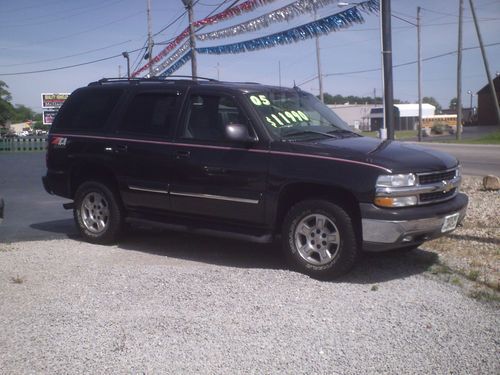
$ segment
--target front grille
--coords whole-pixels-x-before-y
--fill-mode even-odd
[[[420,186],[433,185],[439,185],[444,184],[440,190],[424,193],[419,194],[419,204],[428,204],[436,202],[440,202],[445,201],[452,198],[457,194],[458,190],[457,188],[453,188],[448,190],[451,186],[447,186],[446,182],[449,183],[456,178],[457,174],[457,169],[438,171],[432,173],[428,173],[418,174],[418,181]]]
[[[444,181],[448,181],[454,178],[456,174],[456,170],[449,170],[451,171],[438,172],[430,174],[427,174],[419,175],[419,181],[420,185],[422,185],[434,183]]]
[[[423,203],[435,202],[445,200],[454,196],[456,190],[455,188],[447,192],[441,191],[440,192],[426,193],[420,194],[420,202]]]

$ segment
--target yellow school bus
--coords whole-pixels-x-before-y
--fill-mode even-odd
[[[451,134],[455,133],[456,129],[457,121],[457,115],[456,114],[452,115],[436,115],[422,118],[422,129],[430,134],[430,130],[432,129],[434,125],[444,125],[444,128],[440,131],[444,132],[448,132]]]

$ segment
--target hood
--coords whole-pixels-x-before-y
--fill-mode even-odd
[[[415,173],[424,172],[428,172],[453,168],[457,166],[458,162],[456,158],[444,152],[429,149],[414,144],[388,140],[383,141],[379,139],[368,137],[351,137],[344,138],[308,141],[309,142],[289,142],[291,151],[299,153],[307,153],[357,161],[377,165],[389,169],[394,173],[400,173],[411,172]]]

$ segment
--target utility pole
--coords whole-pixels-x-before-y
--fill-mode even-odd
[[[394,120],[393,87],[392,64],[392,46],[391,23],[391,4],[390,0],[381,0],[380,7],[381,5],[381,21],[382,43],[383,67],[384,100],[384,110],[387,133],[387,139],[394,140]]]
[[[315,39],[316,50],[317,66],[318,75],[319,91],[320,99],[323,104],[324,102],[323,81],[323,77],[321,67],[320,55],[320,51],[319,36],[316,36]],[[314,14],[314,18],[316,21],[316,11]]]
[[[128,52],[122,52],[122,56],[126,59],[127,63],[127,78],[130,79],[130,60]]]
[[[121,65],[118,65],[118,78],[121,78]]]
[[[496,110],[497,120],[497,124],[500,125],[500,108],[497,95],[496,94],[496,89],[490,73],[488,61],[485,52],[481,34],[476,15],[474,6],[472,0],[469,0],[471,10],[473,17],[476,30],[480,46],[484,64],[492,96],[493,104]]]
[[[193,13],[193,0],[182,0],[188,12],[189,25],[190,37],[191,57],[191,61],[192,75],[193,80],[196,80],[197,74],[197,68],[196,47],[194,29],[194,23],[193,25],[194,20]]]
[[[420,16],[421,8],[419,5],[417,8],[417,37],[418,71],[418,100],[419,106],[418,110],[419,114],[418,131],[418,141],[421,142],[422,134],[422,78],[421,69],[422,71],[421,62],[421,29]]]
[[[458,40],[457,63],[457,118],[456,137],[457,141],[461,139],[462,127],[462,100],[461,93],[462,89],[461,85],[462,67],[462,34],[463,12],[463,0],[459,0],[459,17]]]
[[[152,52],[153,46],[152,30],[151,15],[151,0],[147,0],[147,13],[148,35],[148,41],[147,45],[148,47],[147,54],[149,65],[149,74],[151,78],[153,75]]]
[[[279,87],[281,88],[282,83],[281,80],[281,63],[279,59],[278,63],[278,67],[279,79]]]

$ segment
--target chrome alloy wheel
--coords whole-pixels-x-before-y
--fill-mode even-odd
[[[106,230],[109,224],[110,215],[109,210],[109,205],[105,197],[99,193],[95,192],[91,192],[86,195],[82,201],[81,210],[81,219],[86,229],[93,233],[98,234]]]
[[[339,232],[335,224],[327,216],[320,214],[312,214],[303,218],[298,224],[295,229],[294,234],[295,247],[302,258],[307,262],[313,265],[320,266],[326,265],[332,261],[338,253],[340,245],[340,237]]]

